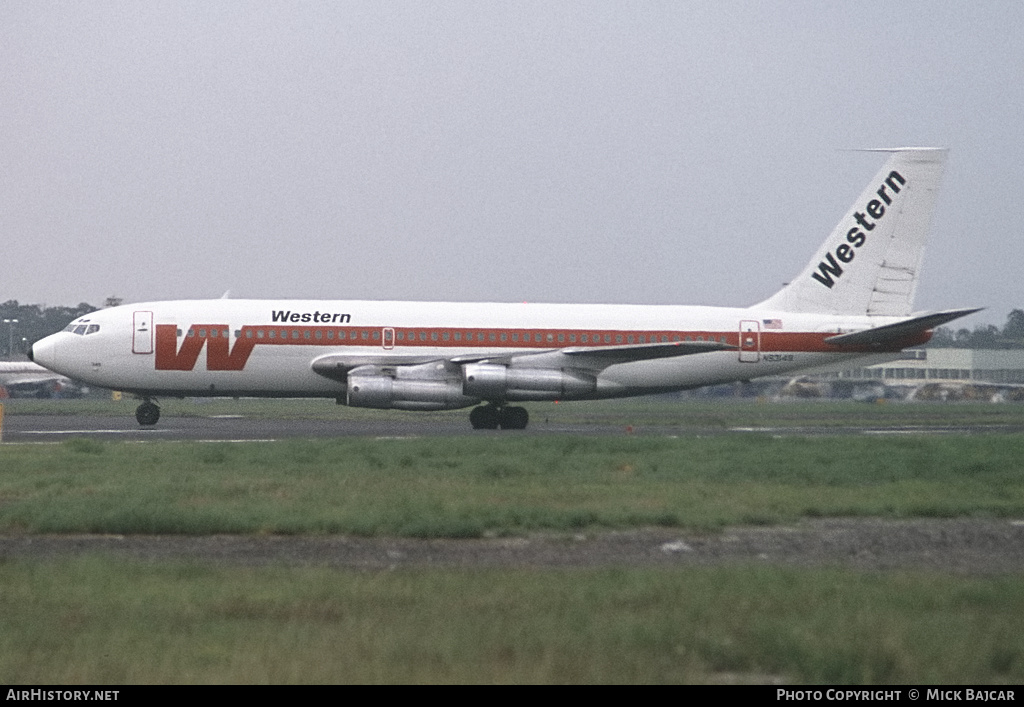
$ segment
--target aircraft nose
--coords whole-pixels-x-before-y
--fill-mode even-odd
[[[34,362],[42,366],[52,370],[58,365],[57,356],[57,337],[51,335],[33,344],[29,353],[29,358]]]

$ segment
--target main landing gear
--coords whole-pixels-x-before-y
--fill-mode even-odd
[[[139,405],[136,411],[136,418],[140,426],[146,427],[155,425],[158,421],[160,417],[160,407],[147,398],[143,403]]]
[[[501,407],[490,404],[473,408],[470,414],[470,421],[473,429],[526,429],[529,418],[526,408],[513,406],[509,407]]]

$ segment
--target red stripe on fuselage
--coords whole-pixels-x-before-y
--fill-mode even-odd
[[[194,325],[181,337],[177,325],[157,324],[156,329],[155,366],[157,370],[193,370],[205,345],[207,352],[207,371],[242,371],[255,346],[375,347],[383,349],[383,327],[329,326],[246,325],[234,332],[234,342],[228,325]],[[738,332],[643,330],[461,328],[439,327],[387,327],[395,332],[388,344],[392,352],[415,348],[461,348],[477,350],[482,348],[519,349],[546,349],[599,347],[694,341],[709,341],[739,346]],[[843,348],[829,345],[824,340],[836,333],[788,332],[761,332],[759,351],[764,352],[854,353],[888,352],[924,343],[931,337],[926,331],[883,348],[863,347]],[[179,349],[178,338],[185,339]]]

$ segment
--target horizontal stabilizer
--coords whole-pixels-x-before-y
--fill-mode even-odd
[[[870,329],[831,337],[824,340],[827,344],[839,347],[883,346],[908,337],[937,327],[959,318],[981,311],[983,307],[966,309],[950,310],[917,316],[907,320]]]

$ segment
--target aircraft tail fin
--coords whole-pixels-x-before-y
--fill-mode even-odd
[[[867,186],[800,274],[775,295],[760,303],[757,307],[789,312],[890,316],[911,315],[926,240],[948,150],[944,148],[898,148],[889,150],[872,150],[892,153],[887,162]]]

